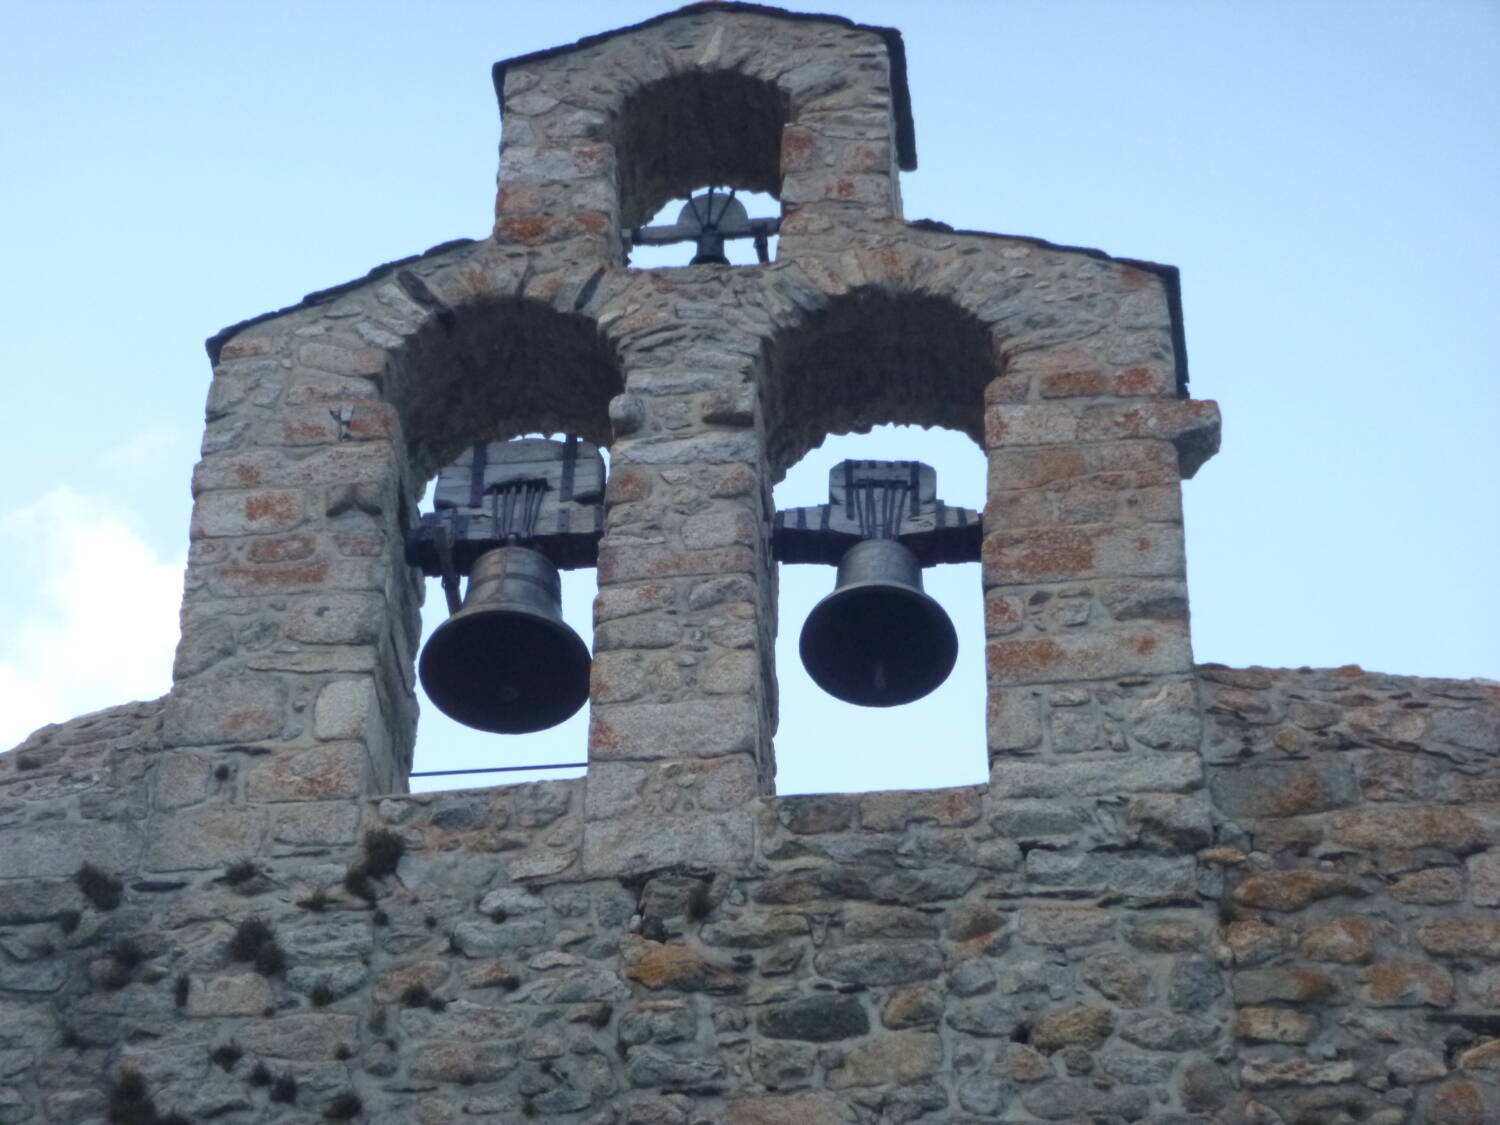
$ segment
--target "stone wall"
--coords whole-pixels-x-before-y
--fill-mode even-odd
[[[1491,684],[1381,676],[1350,668],[1331,671],[1200,670],[1210,728],[1204,750],[1229,878],[1223,941],[1231,964],[1242,1084],[1291,1120],[1476,1123],[1500,1119],[1500,881],[1500,690]]]
[[[592,1125],[820,1125],[885,1121],[1482,1122],[1496,1110],[1496,817],[1497,700],[1492,686],[1359,675],[1194,669],[1189,638],[1180,487],[1218,446],[1217,407],[1188,399],[1176,275],[1170,267],[902,218],[897,173],[915,159],[899,35],[838,20],[723,2],[498,66],[504,133],[495,232],[483,241],[449,243],[216,336],[173,687],[167,696],[46,728],[0,759],[0,1123],[557,1120]],[[775,797],[775,567],[769,544],[771,485],[824,436],[886,422],[949,426],[983,445],[989,470],[982,557],[990,777],[982,787],[912,793]],[[609,446],[586,778],[418,797],[404,794],[417,721],[412,675],[423,586],[402,553],[422,484],[465,443],[563,429]],[[726,173],[741,187],[777,185],[783,213],[775,262],[630,270],[621,237],[661,200],[719,165],[697,122],[743,126]]]
[[[0,763],[0,1121],[116,1121],[136,1073],[161,1120],[316,1121],[358,1103],[363,1119],[433,1123],[537,1117],[601,1125],[1046,1121],[1473,1123],[1493,1120],[1500,1095],[1500,883],[1500,691],[1489,685],[1334,671],[1235,670],[1201,667],[1203,773],[1160,753],[1148,782],[1109,750],[1080,754],[1069,771],[1006,772],[1010,787],[758,799],[750,810],[754,859],[742,868],[687,864],[600,879],[582,863],[583,780],[341,802],[332,818],[316,803],[266,801],[247,824],[236,797],[275,785],[275,758],[236,749],[190,764],[162,747],[160,704],[136,704],[40,731]]]

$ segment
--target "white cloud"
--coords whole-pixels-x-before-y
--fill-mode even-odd
[[[182,586],[183,560],[164,560],[107,502],[59,486],[32,504],[0,514],[0,552],[21,563],[6,586],[0,614],[9,624],[0,638],[0,752],[13,746],[37,727],[131,700],[156,698],[169,688]]]

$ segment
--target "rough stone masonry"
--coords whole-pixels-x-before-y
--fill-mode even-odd
[[[1500,1119],[1500,692],[1493,684],[1364,673],[1194,666],[1189,644],[1179,485],[1217,448],[1217,408],[1188,398],[1175,270],[1089,251],[902,220],[897,174],[916,165],[901,40],[894,31],[744,4],[717,2],[496,66],[504,132],[494,235],[440,247],[216,336],[174,680],[170,694],[44,728],[0,759],[0,1123],[513,1122],[535,1117],[580,1125],[845,1125],[876,1122],[1481,1123]],[[770,484],[824,436],[885,422],[950,426],[983,445],[990,465],[982,563],[991,773],[988,785],[934,791],[775,797],[775,573],[769,549]],[[413,797],[404,791],[417,726],[412,681],[421,585],[401,553],[422,485],[465,444],[538,431],[575,433],[612,451],[595,618],[587,777]],[[629,269],[622,237],[670,200],[712,182],[774,193],[782,203],[779,252],[769,265]]]

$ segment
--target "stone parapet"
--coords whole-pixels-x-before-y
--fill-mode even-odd
[[[1035,695],[1037,746],[998,761],[988,786],[918,792],[756,798],[749,753],[598,762],[585,780],[353,801],[363,748],[335,741],[292,754],[165,746],[162,703],[129,705],[43,730],[0,760],[0,1104],[14,1120],[95,1120],[136,1081],[158,1113],[274,1121],[290,1107],[316,1116],[357,1102],[368,1119],[450,1122],[478,1113],[578,1121],[1068,1120],[1082,1116],[1172,1122],[1320,1119],[1334,1110],[1393,1124],[1486,1118],[1493,1105],[1500,891],[1493,859],[1500,836],[1500,693],[1493,685],[1362,673],[1201,667],[1185,680]],[[645,803],[662,825],[654,835],[620,813]]]

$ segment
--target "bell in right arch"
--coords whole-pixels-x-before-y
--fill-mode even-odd
[[[835,591],[820,601],[809,614],[800,636],[800,655],[809,675],[819,687],[840,700],[862,706],[887,707],[912,702],[928,694],[946,680],[954,665],[958,646],[953,624],[941,606],[922,590],[920,563],[909,549],[892,539],[866,539],[851,547],[839,563]]]

